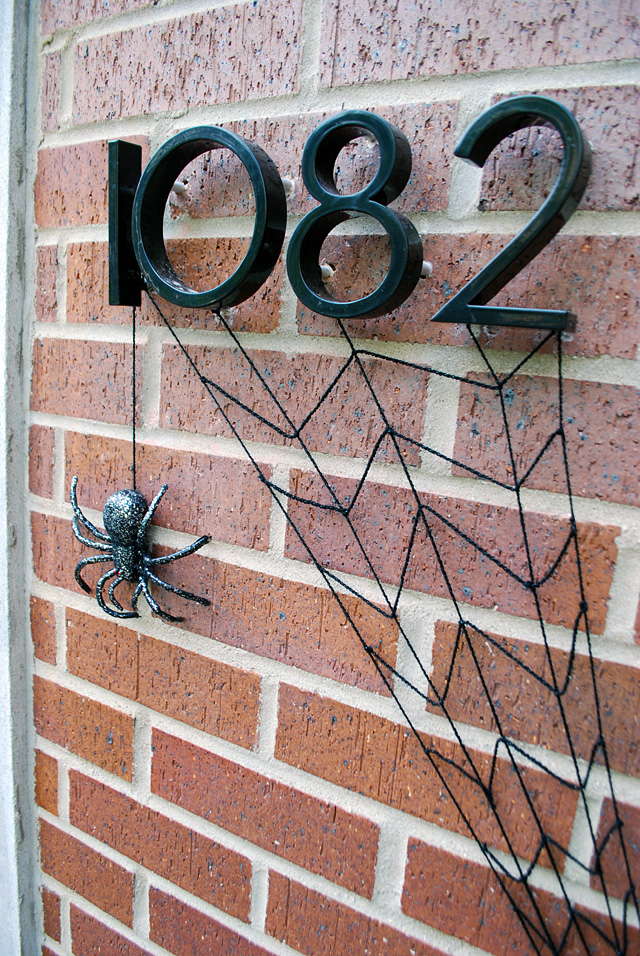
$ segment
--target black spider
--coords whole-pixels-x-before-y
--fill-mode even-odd
[[[109,615],[120,618],[137,618],[137,601],[142,592],[153,612],[166,621],[179,622],[184,618],[171,615],[160,607],[149,590],[149,582],[189,600],[208,606],[210,601],[166,582],[153,573],[153,568],[171,562],[195,552],[211,540],[209,535],[202,536],[189,546],[163,557],[151,558],[147,551],[145,537],[153,515],[168,486],[164,484],[149,507],[145,498],[139,491],[129,489],[115,492],[106,501],[102,517],[107,534],[98,529],[84,516],[77,503],[76,492],[78,477],[72,479],[70,498],[74,513],[72,525],[75,536],[81,543],[106,553],[80,559],[75,570],[75,579],[88,594],[92,591],[80,574],[84,567],[90,564],[112,561],[114,566],[99,579],[96,586],[96,598],[100,607]],[[136,584],[131,603],[132,610],[126,612],[115,596],[115,588],[124,580]],[[114,578],[109,587],[109,597],[114,607],[107,606],[103,596],[103,589],[110,578]],[[84,536],[79,527],[79,521],[99,540],[94,541]]]

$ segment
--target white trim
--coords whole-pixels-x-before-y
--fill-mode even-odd
[[[0,956],[30,956],[38,951],[35,924],[35,839],[29,721],[29,682],[31,666],[26,652],[26,596],[24,582],[25,542],[23,532],[25,500],[25,452],[21,342],[25,284],[24,279],[25,256],[27,39],[29,31],[28,0],[1,0],[0,11],[0,215],[0,793]]]

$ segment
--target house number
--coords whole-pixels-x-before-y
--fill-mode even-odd
[[[206,126],[182,131],[162,146],[141,172],[141,146],[120,141],[109,143],[109,300],[112,305],[138,305],[143,286],[179,307],[221,309],[239,304],[258,290],[274,268],[284,242],[287,214],[284,188],[276,165],[262,148],[220,127]],[[398,307],[413,291],[421,276],[423,256],[421,237],[409,219],[387,206],[404,190],[411,172],[411,148],[404,133],[371,111],[350,110],[328,120],[311,133],[302,155],[302,176],[307,189],[319,204],[296,225],[287,249],[287,273],[297,298],[312,311],[342,319],[363,319],[382,315]],[[494,148],[508,135],[527,126],[548,125],[560,134],[564,151],[556,183],[542,206],[515,238],[435,314],[431,321],[562,329],[570,318],[567,311],[497,307],[486,304],[543,249],[574,213],[586,186],[590,169],[590,154],[574,116],[559,103],[540,96],[521,96],[496,104],[479,117],[467,130],[453,153],[481,168]],[[242,162],[252,182],[255,204],[255,221],[249,249],[234,273],[213,289],[195,291],[176,274],[167,255],[163,233],[165,203],[181,171],[200,154],[218,148],[228,148]],[[373,292],[351,302],[334,299],[324,285],[320,263],[321,246],[331,231],[343,221],[367,215],[379,221],[390,242],[390,261],[385,278]],[[362,189],[349,195],[339,194],[333,177],[337,156],[348,143],[364,135],[375,138],[379,147],[379,165],[372,181]]]

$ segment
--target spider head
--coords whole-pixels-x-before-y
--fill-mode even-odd
[[[106,501],[103,512],[103,519],[105,528],[112,540],[113,544],[132,548],[136,543],[138,533],[143,519],[148,509],[147,501],[142,494],[134,490],[129,489],[115,492]]]

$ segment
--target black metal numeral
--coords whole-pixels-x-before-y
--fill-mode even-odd
[[[287,252],[287,270],[293,290],[300,301],[315,312],[337,318],[362,319],[382,315],[399,306],[414,289],[421,275],[422,263],[422,243],[414,226],[407,218],[387,207],[404,189],[411,173],[411,148],[404,134],[382,118],[366,111],[352,110],[341,114],[325,122],[310,135],[303,152],[302,175],[308,190],[321,204],[305,216],[294,231]],[[339,301],[330,297],[323,283],[319,259],[322,245],[332,229],[348,219],[365,215],[375,218],[387,233],[392,251],[386,277],[372,293],[353,301]],[[373,135],[379,144],[379,167],[372,181],[363,189],[350,195],[339,195],[334,180],[334,166],[341,149],[351,141],[364,135]]]
[[[148,287],[173,304],[191,308],[209,307],[215,309],[237,305],[255,293],[271,273],[282,247],[286,226],[286,199],[281,179],[276,166],[264,150],[234,134],[217,127],[196,127],[178,134],[163,145],[150,161],[141,178],[136,191],[132,215],[133,246],[140,269]],[[252,181],[255,205],[255,225],[249,248],[244,258],[232,275],[213,289],[198,291],[187,285],[175,272],[167,256],[163,233],[163,219],[166,201],[178,175],[198,155],[216,148],[228,148],[242,161]]]
[[[573,214],[584,192],[590,174],[590,151],[572,114],[560,104],[545,97],[521,96],[502,102],[492,107],[476,120],[466,132],[454,151],[455,155],[482,167],[493,149],[508,135],[520,129],[535,125],[550,126],[559,132],[563,145],[563,157],[560,171],[551,193],[536,214],[513,240],[433,317],[431,321],[489,325],[514,326],[548,329],[564,329],[571,314],[566,311],[542,309],[504,308],[486,305],[502,288],[539,254]]]

